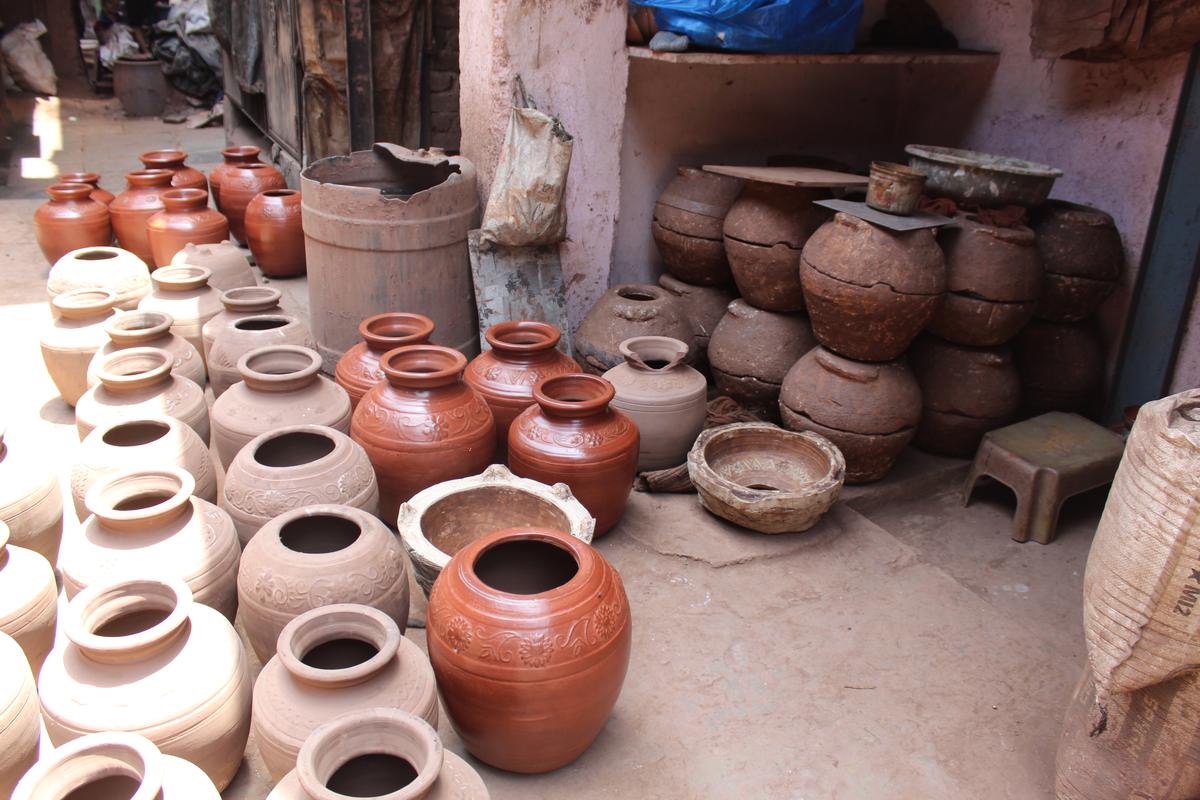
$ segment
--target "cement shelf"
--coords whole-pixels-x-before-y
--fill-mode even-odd
[[[855,65],[864,64],[887,65],[928,65],[937,64],[960,65],[997,65],[1000,53],[968,50],[941,51],[937,50],[865,49],[846,54],[810,54],[788,53],[777,54],[692,51],[681,53],[655,52],[646,47],[628,46],[627,51],[630,58],[662,63],[703,66],[786,65]]]

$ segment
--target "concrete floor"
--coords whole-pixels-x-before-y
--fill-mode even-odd
[[[876,486],[851,488],[813,532],[769,538],[727,525],[701,510],[694,496],[634,495],[620,526],[597,545],[622,573],[635,617],[633,656],[623,693],[601,737],[579,761],[547,776],[516,776],[476,764],[495,798],[872,798],[1051,798],[1056,734],[1084,655],[1080,619],[1082,571],[1104,493],[1086,495],[1067,504],[1057,541],[1049,546],[1014,543],[1009,537],[1013,499],[1003,488],[983,489],[970,507],[961,508],[957,491],[965,464],[908,452],[891,477]],[[47,181],[21,178],[22,159],[37,155],[38,140],[18,137],[12,147],[8,186],[0,189],[0,339],[0,375],[4,375],[0,409],[12,435],[34,440],[65,472],[77,442],[71,410],[61,402],[43,369],[36,340],[49,319],[43,288],[47,267],[34,241],[31,219]],[[105,186],[116,193],[141,150],[180,145],[202,170],[220,160],[221,130],[192,131],[151,120],[125,120],[113,102],[67,99],[58,108],[62,148],[44,154],[60,172],[85,168],[103,173]],[[249,758],[225,797],[258,799],[268,788],[252,743]],[[280,282],[294,308],[307,307],[303,280]],[[441,732],[452,751],[466,754],[445,720]],[[46,122],[40,142],[53,140],[53,126]],[[409,635],[424,646],[424,630],[410,628]]]

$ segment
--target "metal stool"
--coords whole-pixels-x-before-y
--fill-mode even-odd
[[[1051,412],[1028,420],[991,431],[983,437],[963,489],[963,506],[968,505],[978,478],[989,476],[1011,488],[1017,496],[1013,540],[1024,542],[1031,538],[1044,545],[1054,540],[1061,504],[1069,497],[1112,482],[1125,445],[1123,437],[1076,414]]]

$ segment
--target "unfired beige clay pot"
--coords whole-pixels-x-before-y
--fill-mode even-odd
[[[9,543],[9,528],[0,521],[0,631],[12,637],[23,650],[34,673],[38,672],[54,641],[57,613],[57,588],[53,569],[43,556],[33,551]]]
[[[233,320],[228,326],[220,325],[214,331],[212,340],[208,348],[208,369],[214,397],[218,398],[232,386],[243,379],[238,366],[241,358],[251,351],[263,347],[277,345],[291,345],[315,349],[315,344],[307,325],[300,318],[284,313],[272,313],[252,315]]]
[[[72,251],[58,260],[51,269],[47,281],[47,292],[50,299],[61,293],[74,289],[87,288],[108,289],[116,294],[116,307],[125,310],[133,310],[150,289],[150,277],[145,263],[134,253],[115,247],[90,247]]]
[[[64,401],[73,407],[88,387],[87,376],[88,366],[95,354],[109,340],[104,328],[105,323],[114,313],[115,294],[106,289],[77,289],[53,297],[51,304],[55,319],[41,336],[40,347],[46,369]]]
[[[200,352],[185,339],[171,332],[174,319],[168,314],[156,311],[140,311],[123,312],[105,321],[104,330],[109,340],[94,355],[88,367],[88,388],[99,383],[98,373],[102,364],[113,353],[135,347],[152,347],[166,351],[173,356],[172,374],[192,381],[202,388],[207,384],[207,373]]]
[[[209,414],[203,391],[194,382],[172,374],[173,357],[170,353],[154,348],[130,348],[113,354],[101,366],[98,372],[100,383],[87,391],[76,405],[76,424],[81,440],[97,427],[112,422],[158,416],[172,416],[187,424],[207,443],[210,433]]]
[[[170,331],[186,340],[201,352],[203,348],[201,332],[204,324],[222,310],[221,294],[208,284],[212,273],[208,268],[191,266],[167,266],[154,271],[151,277],[153,287],[151,292],[139,302],[139,311],[158,311],[171,315],[173,323]]]
[[[221,294],[222,310],[205,324],[202,329],[202,337],[203,351],[207,359],[217,336],[231,327],[234,322],[245,317],[282,311],[280,305],[281,293],[278,289],[262,286],[247,286],[226,290]]]
[[[257,286],[257,281],[248,259],[237,245],[227,240],[217,244],[187,244],[171,258],[171,266],[190,266],[208,268],[212,273],[207,284],[220,293],[235,288]]]
[[[22,775],[34,765],[38,757],[40,719],[37,687],[24,653],[19,645],[7,634],[0,632],[0,673],[5,679],[0,680],[0,797],[8,797]]]
[[[57,471],[52,465],[55,454],[46,452],[37,435],[28,431],[9,432],[0,424],[0,520],[9,527],[9,543],[39,552],[52,566],[57,563],[63,524],[63,508]]]

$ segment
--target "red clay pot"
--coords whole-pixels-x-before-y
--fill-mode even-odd
[[[171,188],[181,189],[186,188],[196,188],[208,192],[208,182],[203,173],[196,169],[185,165],[188,155],[185,151],[170,149],[172,150],[154,150],[140,154],[139,159],[147,169],[169,169],[173,174]]]
[[[90,185],[92,189],[90,198],[107,205],[115,198],[113,194],[99,186],[100,174],[93,172],[73,172],[61,174],[57,179],[57,183],[82,183]]]
[[[367,392],[353,413],[350,436],[364,447],[376,472],[381,498],[381,518],[395,522],[400,504],[419,491],[440,482],[479,473],[491,462],[495,447],[495,421],[485,400],[461,379],[468,361],[458,350],[434,345],[415,345],[388,351],[380,361],[386,379]]]
[[[126,175],[127,189],[117,195],[109,206],[113,229],[119,246],[135,254],[153,269],[155,265],[150,244],[147,222],[153,216],[165,208],[161,198],[162,194],[171,190],[172,171],[160,169],[134,171]]]
[[[50,199],[35,211],[34,224],[37,241],[49,263],[53,265],[66,253],[82,248],[109,245],[113,239],[108,207],[90,197],[92,186],[79,183],[60,183],[46,188]]]
[[[589,747],[604,725],[620,693],[630,658],[632,625],[628,601],[618,572],[592,547],[567,534],[543,528],[512,528],[485,535],[456,553],[433,586],[428,605],[428,651],[450,721],[469,751],[480,760],[502,769],[522,773],[545,773],[571,763]]]
[[[518,415],[534,403],[534,386],[549,377],[580,372],[581,368],[574,360],[557,349],[562,334],[554,325],[536,321],[509,321],[490,326],[484,335],[491,348],[483,352],[469,363],[464,376],[465,381],[481,394],[491,408],[496,422],[497,444],[497,460],[504,460],[507,449],[507,440],[509,428]]]
[[[389,351],[400,347],[427,343],[434,329],[434,323],[430,318],[420,314],[400,312],[386,312],[366,318],[359,325],[359,332],[364,341],[352,346],[339,360],[335,368],[335,381],[345,389],[351,398],[352,408],[356,408],[362,397],[373,387],[386,379],[379,362],[382,356]]]
[[[155,264],[159,267],[169,265],[174,255],[188,244],[219,243],[229,237],[229,226],[225,217],[219,212],[207,207],[208,194],[198,189],[173,189],[162,194],[164,210],[150,217],[146,223]]]
[[[570,374],[547,379],[534,388],[535,404],[520,414],[510,427],[508,443],[508,465],[514,474],[552,485],[557,482],[566,482],[576,497],[596,519],[595,537],[601,536],[615,526],[624,511],[636,472],[640,442],[639,429],[627,415],[609,407],[616,393],[612,384],[600,377],[586,374]]]
[[[243,225],[247,243],[259,267],[267,277],[279,278],[303,275],[306,271],[305,245],[301,219],[301,199],[299,191],[284,188],[264,191],[254,197],[245,208]]]
[[[220,185],[226,174],[233,169],[249,163],[255,163],[259,161],[260,148],[255,146],[243,145],[227,147],[221,151],[224,161],[210,171],[208,178],[214,205],[218,210],[222,210],[220,195]]]
[[[222,177],[220,186],[221,196],[221,212],[228,218],[231,232],[238,241],[248,243],[244,220],[247,208],[252,199],[262,192],[287,189],[287,184],[281,172],[273,165],[260,162],[251,162],[229,168]],[[298,208],[296,226],[299,226]]]

